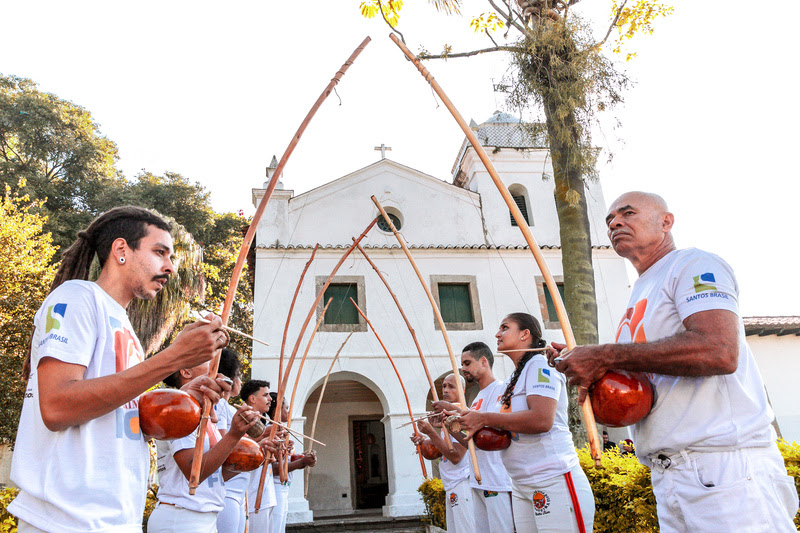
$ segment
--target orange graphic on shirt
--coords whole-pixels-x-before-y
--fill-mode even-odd
[[[479,411],[483,401],[483,398],[482,398],[476,402],[473,403],[471,407],[473,409]]]
[[[643,325],[641,322],[644,316],[647,306],[647,299],[643,299],[638,302],[632,308],[628,308],[619,325],[616,336],[616,342],[625,341],[627,340],[636,343],[643,343],[647,342]],[[624,328],[627,328],[629,336],[627,339],[623,336]]]
[[[133,334],[125,328],[119,328],[114,331],[114,347],[116,359],[116,373],[125,370],[143,361],[144,357]]]

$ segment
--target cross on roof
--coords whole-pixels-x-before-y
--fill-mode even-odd
[[[382,143],[380,146],[373,147],[375,151],[380,150],[381,152],[381,159],[385,159],[386,157],[385,153],[386,151],[390,151],[393,149],[390,147],[384,146],[386,145]]]

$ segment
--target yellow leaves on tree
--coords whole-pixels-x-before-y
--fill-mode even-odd
[[[636,0],[632,6],[627,6],[627,0],[620,3],[616,0],[612,1],[612,13],[614,17],[619,13],[615,26],[619,35],[613,45],[613,52],[618,54],[622,52],[624,45],[639,33],[645,33],[651,36],[654,30],[653,22],[660,17],[665,17],[675,12],[672,6],[653,0]],[[626,61],[630,60],[636,56],[636,52],[627,52]]]
[[[42,233],[46,218],[33,212],[42,208],[43,202],[31,202],[27,195],[19,196],[6,184],[5,193],[0,204],[0,418],[8,423],[0,425],[0,442],[13,442],[22,401],[24,383],[19,379],[22,363],[26,354],[33,321],[33,316],[44,298],[55,271],[55,265],[49,264],[56,251],[49,233]],[[24,188],[26,184],[22,179],[18,188]]]
[[[399,12],[403,4],[402,0],[370,0],[361,3],[360,8],[362,16],[369,19],[374,18],[382,10],[383,16],[392,27],[396,27],[399,21]]]

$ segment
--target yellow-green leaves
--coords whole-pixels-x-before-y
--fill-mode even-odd
[[[399,21],[399,12],[402,8],[403,3],[402,0],[387,0],[383,1],[379,0],[370,0],[361,3],[360,8],[361,15],[367,18],[374,18],[382,10],[385,18],[392,27],[396,27]]]
[[[622,53],[623,46],[638,33],[645,33],[651,36],[654,30],[653,22],[660,17],[666,17],[674,12],[673,7],[656,0],[638,0],[630,7],[625,5],[620,12],[618,0],[612,0],[612,16],[616,16],[619,11],[619,17],[615,25],[618,35],[613,48],[614,53]],[[626,62],[636,57],[636,52],[627,52]]]
[[[494,11],[489,13],[484,13],[472,19],[470,26],[475,33],[489,32],[504,28],[506,26]]]

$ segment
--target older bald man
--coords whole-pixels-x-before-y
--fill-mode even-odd
[[[589,386],[611,369],[647,372],[656,390],[655,404],[648,416],[634,426],[637,458],[651,468],[653,487],[657,502],[661,532],[708,532],[731,531],[796,532],[792,520],[798,509],[798,495],[775,444],[776,435],[771,425],[774,415],[768,403],[762,381],[745,337],[743,324],[738,311],[738,287],[731,267],[716,255],[696,249],[677,250],[671,234],[674,218],[661,196],[642,192],[629,192],[612,203],[606,219],[609,238],[616,253],[630,261],[639,274],[617,332],[616,344],[582,346],[561,353],[558,362],[554,351],[549,354],[551,364],[570,378],[570,384],[580,386],[579,402],[585,397]]]

